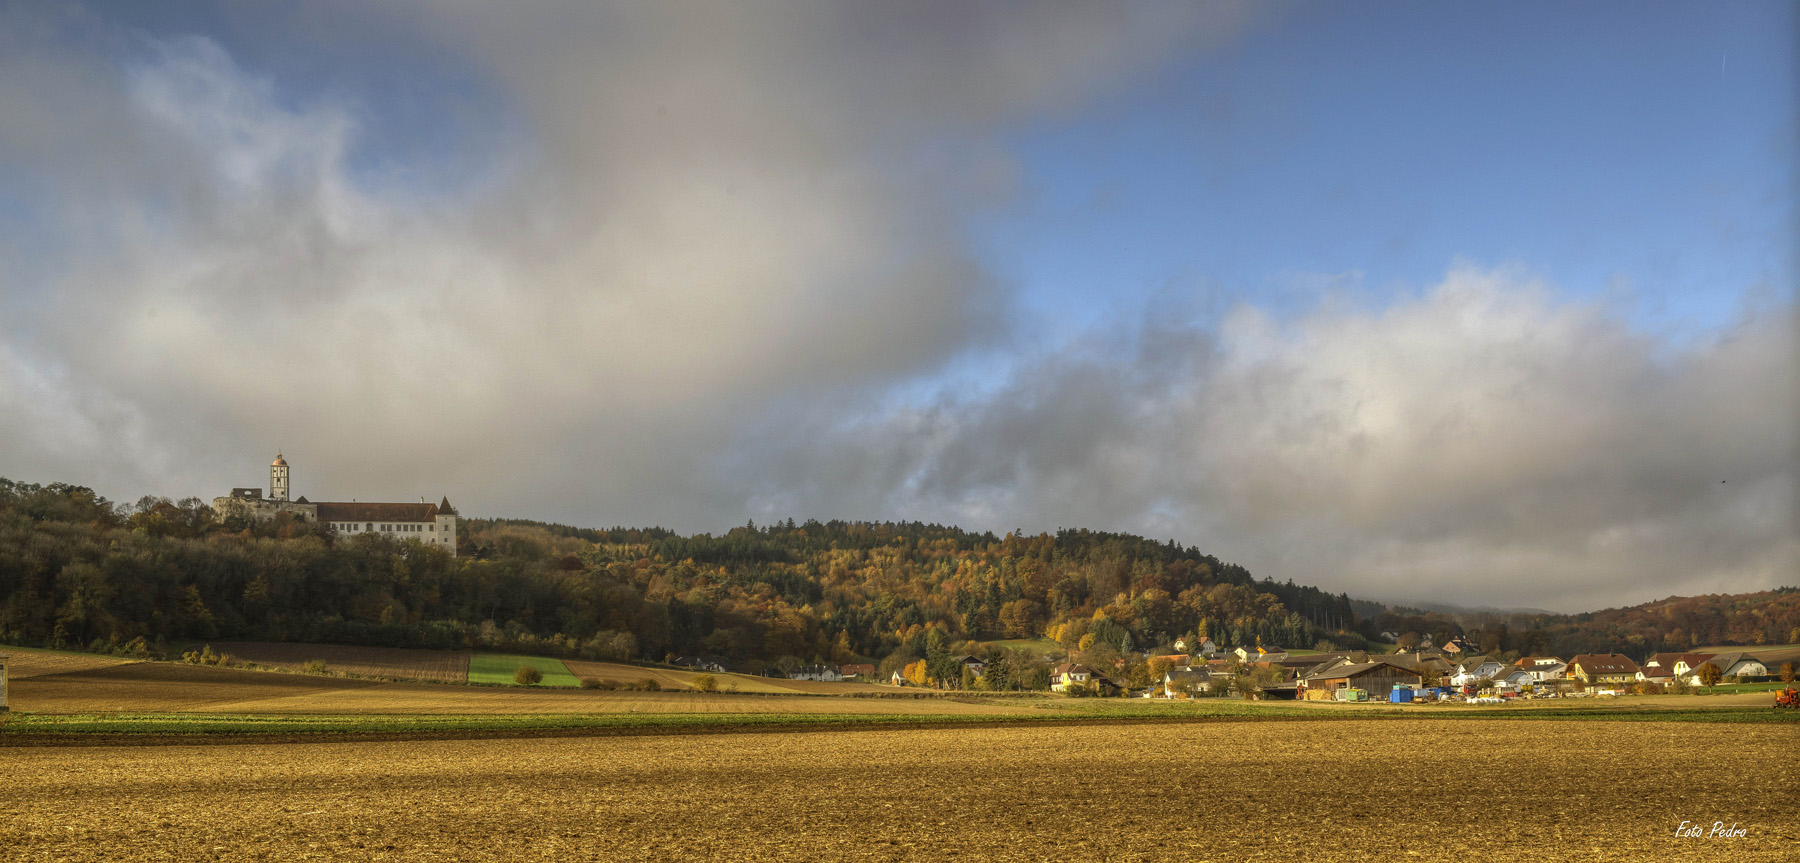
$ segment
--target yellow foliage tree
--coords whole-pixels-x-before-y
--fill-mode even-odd
[[[904,669],[903,675],[909,682],[922,687],[927,685],[928,678],[927,673],[927,663],[923,659],[907,664]]]

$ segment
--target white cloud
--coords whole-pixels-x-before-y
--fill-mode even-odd
[[[969,522],[996,529],[1089,526],[1180,538],[1270,575],[1373,596],[1577,609],[1697,591],[1762,589],[1790,580],[1800,557],[1796,512],[1796,381],[1790,311],[1744,321],[1712,342],[1678,349],[1634,333],[1604,306],[1559,302],[1541,280],[1515,270],[1482,270],[1464,263],[1424,295],[1372,313],[1327,306],[1282,326],[1251,307],[1238,310],[1214,334],[1182,328],[1144,336],[1154,350],[1123,357],[1104,350],[1047,359],[990,398],[892,414],[845,427],[827,456],[814,451],[756,477],[820,468],[811,485],[817,510],[877,510]]]

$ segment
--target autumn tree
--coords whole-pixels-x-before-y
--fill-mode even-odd
[[[1718,684],[1724,675],[1722,671],[1715,663],[1707,662],[1702,665],[1698,671],[1698,676],[1702,684],[1710,689]]]
[[[1782,681],[1787,682],[1791,682],[1795,680],[1796,674],[1796,665],[1794,661],[1783,662],[1779,670],[1779,676]]]

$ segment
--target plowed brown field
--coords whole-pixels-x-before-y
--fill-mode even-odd
[[[485,714],[704,713],[979,714],[998,715],[1035,712],[1031,708],[1000,700],[990,704],[977,699],[957,700],[942,698],[858,698],[792,695],[777,697],[725,693],[667,692],[610,692],[586,690],[451,686],[421,683],[399,683],[163,663],[139,663],[75,672],[45,675],[12,681],[9,700],[15,709],[34,713],[171,712],[274,714]]]
[[[7,662],[9,679],[15,680],[46,675],[102,668],[130,663],[137,660],[100,655],[0,646],[0,653],[10,656]]]
[[[213,708],[229,711],[237,703],[270,699],[286,699],[328,692],[349,692],[384,685],[379,682],[272,672],[260,672],[166,663],[144,662],[39,676],[13,681],[9,687],[10,706],[17,710],[44,713],[141,712],[181,712]]]
[[[228,654],[234,660],[299,671],[311,660],[324,660],[328,671],[362,676],[422,680],[458,683],[467,682],[471,653],[467,651],[442,651],[413,649],[288,643],[227,642],[212,644],[216,651]]]
[[[0,797],[0,858],[8,860],[320,860],[1175,861],[1792,860],[1800,852],[1790,726],[1585,722],[1355,721],[1304,723],[1265,721],[1187,726],[1025,727],[605,738],[20,749],[6,752],[6,793]],[[1686,839],[1674,835],[1682,821],[1737,823],[1742,839]]]

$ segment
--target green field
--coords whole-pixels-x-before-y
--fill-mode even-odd
[[[528,665],[535,667],[542,673],[543,678],[539,686],[552,687],[578,687],[581,683],[567,668],[560,659],[503,654],[476,653],[471,660],[468,678],[469,683],[514,685],[514,672],[521,666]]]

